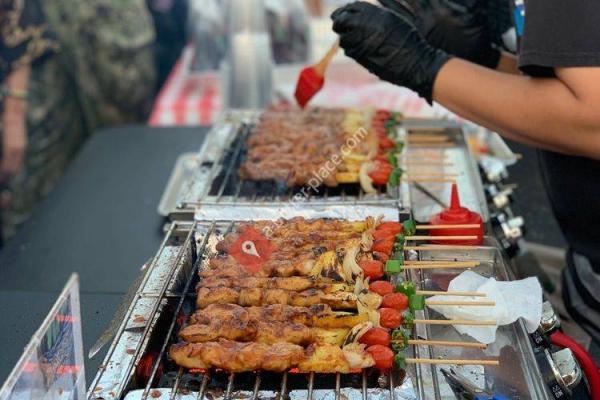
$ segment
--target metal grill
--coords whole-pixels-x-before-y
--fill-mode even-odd
[[[197,169],[189,174],[188,178],[180,184],[179,194],[175,196],[166,194],[162,197],[177,197],[177,202],[169,213],[171,218],[177,220],[189,218],[197,207],[226,206],[281,205],[291,203],[296,195],[302,195],[311,206],[344,205],[380,205],[397,206],[403,203],[400,188],[384,188],[377,193],[367,194],[361,189],[359,184],[342,184],[334,188],[322,186],[316,190],[302,187],[288,187],[285,182],[269,181],[254,181],[243,179],[239,176],[238,171],[246,156],[246,141],[252,130],[259,114],[239,111],[232,111],[213,127],[195,162]]]
[[[234,222],[220,223],[189,223],[177,222],[172,224],[162,245],[150,266],[100,369],[91,386],[88,395],[88,399],[200,399],[299,399],[396,399],[403,389],[404,371],[395,370],[381,377],[375,369],[356,374],[307,374],[258,372],[254,373],[229,374],[219,371],[202,374],[193,374],[170,361],[167,353],[170,345],[177,342],[177,333],[181,325],[195,310],[195,285],[198,280],[198,269],[203,268],[210,255],[216,252],[215,247],[219,240],[236,226]]]

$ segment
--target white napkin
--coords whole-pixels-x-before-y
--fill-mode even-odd
[[[542,313],[542,288],[537,278],[530,278],[516,281],[500,282],[492,278],[487,279],[471,271],[465,271],[451,281],[447,291],[474,291],[486,293],[488,297],[440,296],[433,296],[428,299],[435,300],[479,301],[486,300],[495,300],[496,306],[429,306],[433,309],[442,314],[448,319],[493,320],[497,321],[498,326],[472,326],[454,325],[458,332],[469,335],[482,343],[489,344],[495,342],[497,327],[512,323],[519,318],[523,318],[526,328],[529,333],[533,332],[539,325]]]

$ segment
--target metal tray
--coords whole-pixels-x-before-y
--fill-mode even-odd
[[[460,348],[456,347],[440,348],[419,345],[416,349],[420,357],[459,359],[464,358],[482,358],[492,356],[500,358],[500,367],[453,367],[453,369],[482,389],[511,398],[523,400],[528,399],[547,399],[551,398],[545,386],[534,356],[526,330],[522,322],[519,320],[512,324],[498,328],[495,342],[485,350]],[[513,279],[513,275],[495,239],[486,236],[486,245],[469,250],[435,251],[420,251],[420,260],[452,260],[457,259],[479,261],[481,265],[471,270],[485,277],[493,277],[501,282]],[[452,400],[456,398],[440,371],[444,366],[435,366],[419,365],[416,372],[420,382],[418,387],[420,400]],[[445,270],[411,270],[411,277],[423,290],[446,290],[448,282],[464,270]],[[426,337],[452,341],[473,340],[468,336],[459,334],[454,328],[438,325],[420,325],[417,330],[417,335]],[[427,309],[422,314],[423,318],[438,319],[443,317],[433,310]]]

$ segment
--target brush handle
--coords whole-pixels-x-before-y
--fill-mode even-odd
[[[335,42],[328,51],[325,55],[318,63],[314,65],[314,69],[318,75],[323,76],[329,65],[332,60],[337,53],[339,49],[339,40],[336,40]]]

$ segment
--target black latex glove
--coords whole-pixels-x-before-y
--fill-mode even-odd
[[[456,56],[490,68],[497,68],[501,52],[493,47],[491,35],[487,19],[485,5],[482,0],[410,0],[409,5],[415,14],[415,24],[420,32],[430,44]],[[397,13],[406,7],[404,0],[378,0],[381,4]]]
[[[331,16],[333,23],[333,30],[340,35],[340,46],[345,50],[345,54],[357,61],[371,72],[385,80],[412,89],[431,104],[433,85],[436,77],[441,67],[451,57],[444,52],[431,46],[420,34],[414,24],[414,17],[409,10],[405,10],[401,13],[394,13],[365,2],[354,2],[338,9]]]

